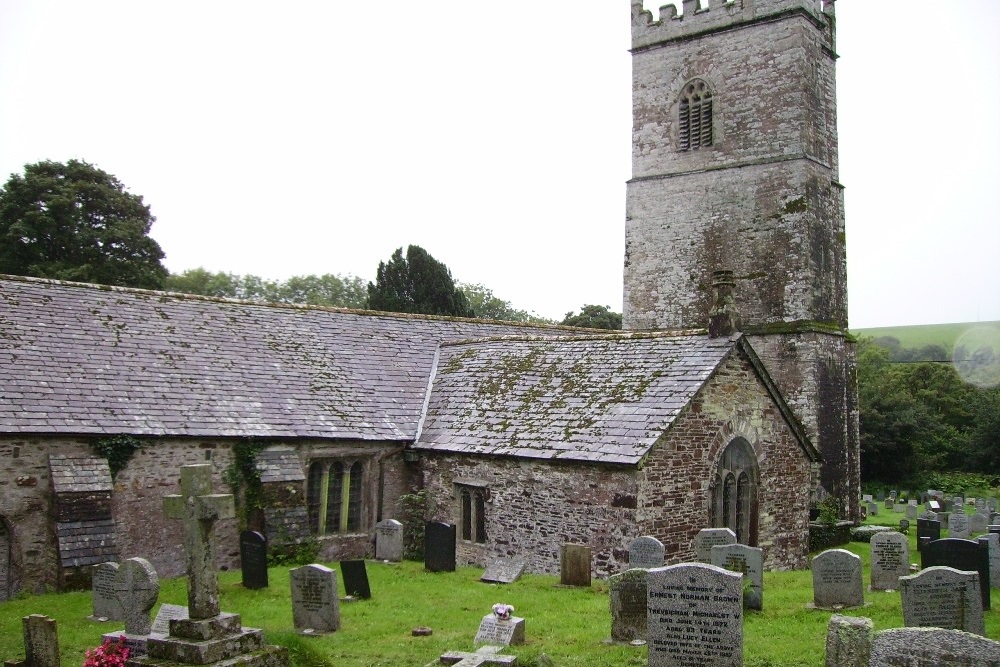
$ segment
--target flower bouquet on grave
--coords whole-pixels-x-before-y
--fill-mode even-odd
[[[515,608],[511,605],[503,603],[497,603],[492,606],[492,613],[500,620],[509,620]]]
[[[126,646],[126,636],[120,636],[117,641],[110,638],[105,639],[101,646],[85,651],[85,659],[83,667],[123,667],[130,654],[130,649]]]

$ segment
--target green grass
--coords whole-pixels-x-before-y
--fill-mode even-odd
[[[597,581],[588,589],[558,587],[555,576],[526,575],[510,586],[480,584],[481,568],[460,568],[456,573],[426,573],[420,563],[385,564],[373,561],[367,564],[374,599],[341,604],[341,630],[323,637],[303,637],[293,632],[287,568],[270,568],[270,588],[258,591],[243,590],[238,572],[220,573],[222,610],[242,613],[244,626],[263,628],[269,643],[289,646],[296,667],[373,667],[377,666],[422,667],[449,650],[470,650],[480,619],[496,601],[515,605],[516,615],[526,617],[527,645],[509,648],[523,667],[533,667],[544,652],[560,667],[609,665],[639,667],[646,665],[646,648],[608,644],[610,621],[607,582]],[[826,630],[831,612],[806,608],[813,596],[810,571],[765,573],[764,611],[745,614],[745,664],[752,667],[822,665]],[[120,628],[120,624],[89,622],[90,604],[89,591],[19,598],[0,604],[0,660],[22,656],[20,618],[26,614],[43,613],[58,620],[63,667],[81,666],[85,649],[98,645],[102,633]],[[873,618],[877,630],[903,626],[898,592],[865,592],[866,607],[842,613]],[[160,603],[185,604],[185,581],[181,578],[161,581]],[[1000,611],[986,612],[987,637],[1000,640]],[[896,526],[904,514],[880,511],[880,515],[869,519],[869,523]],[[862,557],[867,583],[870,553],[867,544],[853,543],[844,547]],[[434,632],[431,637],[411,637],[411,628],[428,625]],[[915,521],[910,524],[911,562],[916,560]]]
[[[959,337],[973,329],[987,333],[992,332],[991,338],[995,340],[1000,339],[1000,321],[993,322],[963,323],[921,325],[859,329],[852,329],[851,333],[858,336],[877,338],[885,336],[893,337],[899,340],[901,347],[911,349],[919,349],[929,345],[941,345],[950,355]]]

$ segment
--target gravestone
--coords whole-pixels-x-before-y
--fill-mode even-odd
[[[24,660],[17,660],[5,661],[5,667],[60,667],[60,653],[56,621],[43,615],[33,614],[22,618],[22,626],[25,656]]]
[[[340,561],[342,576],[346,595],[363,599],[371,599],[371,594],[365,561],[363,560]]]
[[[863,502],[868,503],[873,501],[873,496],[870,494],[864,494],[862,497]]]
[[[941,531],[941,522],[927,519],[917,519],[917,529],[918,551],[922,549],[920,538],[929,538],[931,541],[940,539]]]
[[[895,509],[895,501],[894,497],[889,497],[885,499],[885,509],[892,511],[896,510]]]
[[[147,560],[140,558],[130,558],[120,564],[112,585],[122,614],[122,620],[125,625],[124,633],[128,636],[136,635],[141,636],[149,635],[151,628],[150,611],[157,601],[159,590],[158,578],[154,568]]]
[[[116,597],[114,589],[114,580],[119,567],[117,562],[106,562],[92,566],[92,618],[98,620],[122,621],[121,609]]]
[[[871,619],[862,617],[853,617],[833,614],[829,620],[825,646],[825,656],[824,667],[868,667],[868,663],[874,631],[874,624]]]
[[[495,646],[483,646],[474,653],[458,651],[451,651],[441,655],[440,659],[427,667],[438,664],[453,665],[457,667],[473,667],[504,666],[513,667],[516,663],[516,656],[499,654],[501,647]]]
[[[743,575],[743,600],[745,609],[763,610],[763,553],[762,549],[741,544],[717,545],[712,548],[712,565]]]
[[[947,513],[942,513],[938,514],[938,519],[941,523],[940,530],[949,530],[950,526],[949,524],[950,518],[953,512],[949,512]]]
[[[813,578],[814,604],[817,608],[833,609],[864,606],[862,575],[862,565],[860,557],[844,549],[831,549],[818,554],[812,561],[811,566]]]
[[[590,546],[565,543],[560,546],[560,584],[567,586],[591,586],[592,551]]]
[[[646,569],[660,567],[664,566],[665,550],[664,546],[657,538],[650,536],[641,536],[631,542],[629,548],[629,568],[642,568]]]
[[[969,519],[970,531],[973,533],[983,533],[987,531],[988,523],[988,517],[984,514],[978,512]]]
[[[937,521],[939,516],[936,512],[929,511],[924,513],[924,514],[921,518],[933,521]]]
[[[439,522],[427,522],[425,529],[425,570],[432,572],[452,572],[456,570],[456,525]]]
[[[998,505],[998,500],[995,498],[990,498],[987,502],[987,509],[991,512],[997,511]]]
[[[871,557],[870,578],[870,590],[897,590],[899,586],[898,577],[909,575],[909,553],[908,540],[906,536],[896,532],[887,532],[874,535],[870,542]]]
[[[995,667],[1000,664],[1000,643],[978,636],[957,630],[950,630],[935,628],[897,628],[882,631],[875,634],[867,667],[898,667],[902,665],[909,667]]]
[[[507,619],[500,619],[495,614],[491,613],[483,617],[474,640],[475,644],[485,644],[502,646],[519,645],[525,643],[525,619],[520,617],[511,617]]]
[[[971,530],[968,515],[961,511],[952,513],[949,517],[949,537],[963,539],[968,539],[971,535]]]
[[[993,532],[979,538],[980,542],[984,540],[988,543],[988,553],[990,573],[990,584],[992,588],[1000,588],[1000,534]]]
[[[964,571],[973,571],[979,573],[983,609],[990,609],[990,590],[988,545],[969,540],[950,538],[933,541],[925,545],[921,551],[921,565],[923,569],[934,566],[944,566]]]
[[[639,568],[632,568],[623,573],[612,576],[608,579],[611,617],[611,639],[616,642],[629,642],[647,639],[647,584],[648,570]]]
[[[873,516],[877,516],[879,512],[878,504],[870,501],[867,505],[868,511],[868,515],[869,517]]]
[[[177,619],[189,619],[188,610],[186,606],[169,604],[164,603],[160,605],[151,627],[150,636],[169,636],[169,621]]]
[[[912,520],[918,518],[918,509],[916,501],[911,501],[905,508],[905,514],[907,518]]]
[[[909,526],[910,528],[910,523],[908,519],[901,519],[899,523],[899,528],[900,532],[904,534],[908,534]]]
[[[743,663],[743,619],[742,576],[715,566],[701,563],[685,563],[648,570],[648,667],[741,667]]]
[[[518,580],[526,568],[527,563],[524,559],[498,558],[494,558],[489,561],[480,581],[488,583],[496,583],[509,584]]]
[[[933,512],[937,513],[942,511],[941,503],[936,500],[929,500],[926,504],[926,509]]]
[[[388,519],[380,522],[376,525],[376,558],[383,561],[396,562],[402,561],[403,553],[403,524],[395,519]]]
[[[328,567],[317,564],[311,564],[290,570],[291,593],[294,627],[303,634],[316,634],[336,631],[340,625],[339,601],[337,587],[336,572]]]
[[[933,627],[962,630],[976,634],[985,635],[983,608],[980,601],[978,573],[960,571],[950,567],[934,566],[900,579],[900,587],[904,624],[909,627]]]
[[[974,503],[975,509],[977,513],[984,513],[989,510],[987,510],[987,500],[984,498],[977,498]]]
[[[1000,513],[991,513],[988,525],[988,531],[990,526],[995,526],[1000,525]]]
[[[262,589],[268,587],[267,541],[264,535],[255,531],[243,531],[240,535],[240,548],[242,579],[243,586],[248,589]]]
[[[876,499],[879,503],[880,502],[884,501],[886,498],[886,494],[884,490],[879,490],[876,495]]]
[[[712,528],[710,529],[703,529],[698,532],[693,541],[694,557],[696,561],[708,564],[711,563],[711,550],[713,546],[732,544],[736,543],[736,535],[730,528]]]

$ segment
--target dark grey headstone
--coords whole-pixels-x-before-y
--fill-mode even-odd
[[[341,561],[340,563],[345,591],[348,596],[364,599],[371,599],[371,594],[365,560],[352,560],[350,561]]]
[[[339,601],[335,571],[320,564],[311,564],[290,570],[291,593],[294,628],[306,634],[332,632],[337,630],[340,624]]]
[[[742,576],[715,566],[701,563],[686,563],[648,570],[648,595],[648,667],[741,667],[743,663],[743,621]]]
[[[254,531],[243,531],[240,535],[240,547],[242,578],[242,583],[245,588],[252,589],[268,588],[267,540],[261,533]]]
[[[664,565],[665,552],[665,546],[657,539],[651,536],[641,536],[632,541],[629,547],[629,568],[643,568],[647,569],[661,567]]]
[[[899,577],[909,576],[909,554],[908,539],[905,535],[895,532],[887,532],[874,535],[870,542],[871,557],[870,578],[870,589],[875,590],[899,590]]]
[[[427,522],[425,529],[425,569],[431,572],[451,572],[456,570],[456,526],[452,524],[447,524],[440,522]]]
[[[618,642],[630,642],[638,640],[646,641],[646,624],[647,620],[646,607],[647,590],[646,585],[647,571],[640,568],[633,568],[608,578],[608,585],[611,607],[611,640]]]
[[[563,544],[560,548],[560,584],[570,586],[591,586],[592,552],[590,546],[574,544]]]
[[[862,565],[860,557],[844,549],[830,549],[819,554],[810,562],[813,576],[814,606],[821,608],[840,608],[864,606],[862,575]]]
[[[870,501],[867,505],[867,512],[869,517],[877,516],[879,512],[878,504]]]
[[[957,570],[952,567],[928,567],[915,575],[900,578],[900,587],[904,624],[909,627],[933,627],[962,630],[985,636],[983,609],[980,602],[978,573]]]
[[[745,608],[759,611],[763,609],[763,553],[762,549],[741,544],[717,545],[712,548],[712,564],[743,575],[743,599]]]
[[[917,519],[917,528],[918,550],[922,548],[919,541],[922,538],[928,538],[932,540],[936,540],[940,539],[941,531],[941,522],[927,519]]]
[[[961,511],[951,513],[949,517],[949,537],[953,538],[966,539],[971,536],[971,528],[968,515]]]
[[[984,514],[978,512],[972,516],[969,521],[971,533],[982,533],[987,531],[988,523],[988,517]]]
[[[965,571],[974,571],[979,573],[983,609],[990,609],[990,594],[989,561],[988,545],[984,543],[980,544],[974,541],[954,538],[948,538],[930,542],[921,549],[921,565],[923,569],[934,566],[944,566]]]
[[[403,555],[403,524],[395,519],[389,519],[379,522],[376,526],[376,559],[391,562],[401,562]]]
[[[92,600],[93,618],[118,621],[122,620],[122,613],[114,589],[114,581],[119,567],[117,562],[106,562],[92,566]]]
[[[936,628],[900,628],[877,632],[873,642],[868,667],[898,667],[902,665],[909,667],[995,667],[1000,665],[1000,643],[958,630],[948,630]]]
[[[512,583],[518,580],[526,568],[527,563],[524,559],[498,558],[494,558],[488,562],[487,567],[480,580],[487,583],[498,583],[507,584]]]
[[[140,558],[129,558],[121,563],[113,584],[115,594],[120,606],[125,627],[125,633],[131,635],[148,635],[151,629],[150,611],[157,601],[159,590],[158,578],[154,568],[147,560]]]
[[[700,530],[696,535],[693,542],[694,557],[696,561],[708,564],[711,563],[711,550],[713,546],[719,545],[734,544],[737,542],[735,533],[730,528],[712,528]]]

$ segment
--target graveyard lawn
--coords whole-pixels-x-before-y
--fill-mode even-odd
[[[608,583],[597,579],[591,588],[560,587],[556,576],[526,575],[510,586],[480,583],[481,568],[460,568],[455,572],[426,574],[421,563],[386,564],[368,561],[372,600],[341,603],[341,629],[323,637],[302,637],[293,630],[288,568],[271,568],[269,589],[244,590],[239,571],[220,572],[221,609],[242,614],[244,626],[264,628],[267,643],[289,646],[295,667],[375,667],[422,667],[450,650],[473,650],[473,640],[483,615],[497,602],[511,603],[526,620],[526,644],[505,649],[505,653],[516,654],[521,667],[537,666],[540,654],[546,653],[558,666],[646,666],[647,648],[604,643],[611,636]],[[813,596],[810,571],[764,573],[765,611],[746,613],[744,654],[746,666],[822,666],[827,624],[832,612],[806,609]],[[101,635],[121,625],[87,621],[92,606],[89,591],[18,598],[0,604],[0,659],[21,658],[21,617],[36,612],[57,619],[63,667],[80,667],[85,650],[99,645]],[[866,607],[845,613],[873,618],[877,630],[903,626],[899,592],[868,592],[870,558],[867,544],[853,543],[844,547],[863,558]],[[186,604],[184,578],[161,580],[159,603]],[[1000,641],[1000,611],[985,612],[987,637]],[[412,637],[411,630],[422,625],[434,629],[430,637]],[[337,570],[340,595],[344,595],[339,563],[327,564]],[[916,552],[911,529],[911,561]]]

